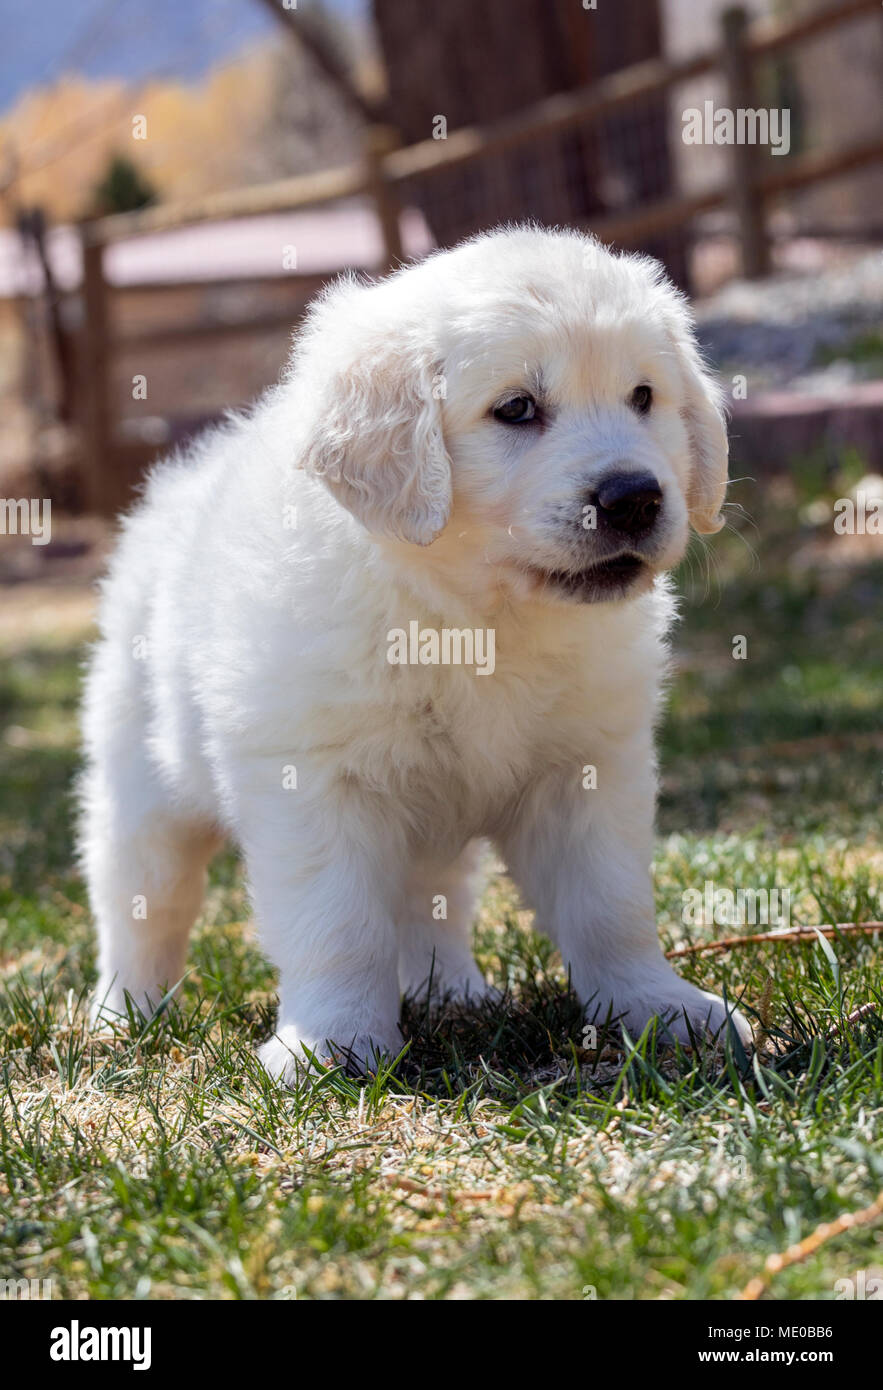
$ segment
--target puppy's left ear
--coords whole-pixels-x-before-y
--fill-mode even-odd
[[[322,479],[335,498],[371,531],[428,546],[446,525],[452,504],[451,466],[442,431],[439,376],[406,324],[387,319],[384,302],[373,288],[346,282],[336,287],[313,311],[296,355],[295,382],[300,378],[310,420],[299,464]]]
[[[684,393],[683,415],[690,439],[691,468],[687,499],[690,521],[696,531],[705,534],[715,534],[725,525],[721,511],[726,493],[728,464],[728,442],[722,392],[704,367],[686,308],[678,304],[678,311],[672,329],[675,351],[682,377]]]

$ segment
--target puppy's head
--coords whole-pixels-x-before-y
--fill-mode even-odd
[[[689,523],[706,534],[720,529],[727,468],[726,430],[717,391],[701,365],[686,304],[652,260],[614,255],[580,234],[521,229],[487,234],[371,286],[346,281],[333,289],[313,311],[295,356],[298,400],[307,404],[300,450],[303,465],[322,477],[339,501],[374,533],[431,548],[440,566],[455,564],[516,597],[585,602],[629,597],[649,587],[655,574],[678,562],[687,544]]]

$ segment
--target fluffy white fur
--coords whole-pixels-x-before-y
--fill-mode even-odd
[[[281,972],[277,1034],[261,1051],[271,1073],[293,1079],[304,1046],[326,1057],[335,1043],[357,1059],[400,1050],[399,995],[427,984],[473,998],[486,987],[470,951],[478,838],[494,841],[542,928],[556,941],[591,1017],[622,1013],[633,1034],[658,1012],[675,1032],[725,1024],[724,1003],[681,979],[663,959],[655,929],[650,876],[655,786],[653,735],[673,604],[664,572],[683,555],[689,528],[716,531],[726,483],[726,434],[716,393],[701,368],[685,303],[650,260],[612,254],[580,234],[514,228],[482,236],[374,284],[344,279],[319,298],[299,335],[286,379],[246,416],[232,420],[156,471],[125,526],[106,582],[83,712],[86,749],[82,850],[100,942],[99,1011],[122,1011],[126,992],[146,1011],[181,977],[209,857],[228,836],[243,850],[262,944]],[[553,576],[581,572],[616,543],[581,524],[586,497],[610,469],[651,471],[664,494],[659,523],[639,546],[645,570],[611,594],[570,593]],[[494,628],[496,670],[483,679],[469,666],[388,664],[388,633],[416,619],[422,628]],[[528,392],[542,403],[543,423],[503,424],[491,413],[501,400]],[[653,408],[642,416],[629,403],[638,384],[653,386]],[[583,789],[584,766],[597,767],[597,789]],[[446,921],[432,915],[440,894],[448,900]]]

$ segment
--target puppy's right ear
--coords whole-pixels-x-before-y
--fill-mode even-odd
[[[295,353],[291,379],[309,415],[299,465],[321,478],[338,501],[371,531],[422,545],[430,544],[446,525],[451,507],[451,465],[443,437],[438,373],[413,324],[398,321],[403,297],[388,293],[388,283],[373,287],[347,281],[336,285],[312,310]]]

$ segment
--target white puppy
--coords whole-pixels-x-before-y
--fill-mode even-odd
[[[554,939],[591,1016],[623,1015],[633,1035],[657,1012],[677,1035],[726,1023],[724,1003],[681,979],[664,960],[656,935],[650,875],[655,785],[653,736],[673,604],[664,572],[683,556],[689,529],[717,531],[726,482],[727,440],[717,393],[700,365],[685,304],[653,261],[610,253],[580,234],[517,228],[486,234],[372,285],[344,279],[319,298],[300,333],[286,379],[248,415],[231,421],[158,470],[125,526],[106,584],[86,696],[83,855],[100,942],[99,1010],[122,1011],[126,992],[146,1011],[184,974],[188,933],[200,906],[207,861],[225,836],[242,848],[263,944],[281,973],[278,1030],[261,1054],[272,1074],[295,1077],[303,1049],[362,1060],[400,1049],[400,993],[427,987],[475,998],[486,986],[470,953],[477,837],[493,840],[542,928]]]

